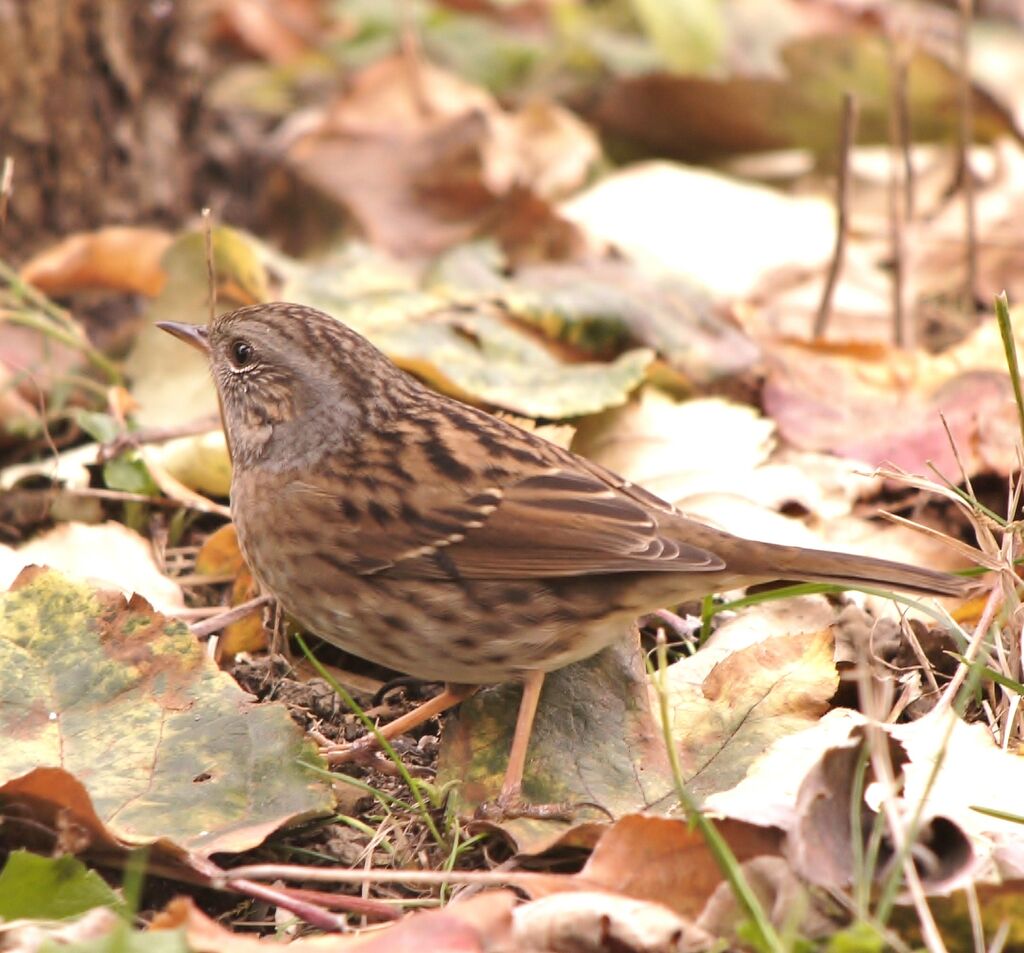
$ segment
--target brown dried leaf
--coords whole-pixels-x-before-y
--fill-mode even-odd
[[[320,119],[319,125],[290,144],[285,161],[305,180],[347,209],[371,243],[408,257],[431,254],[465,240],[481,229],[495,223],[501,200],[518,190],[526,200],[559,196],[580,183],[600,153],[592,132],[566,111],[550,103],[536,102],[515,115],[505,114],[488,93],[428,63],[398,56],[378,61],[360,73],[343,96]]]
[[[218,528],[205,539],[196,557],[195,572],[206,575],[226,575],[237,576],[246,565],[238,544],[237,533],[232,523],[228,523]]]
[[[356,953],[422,953],[426,950],[449,951],[453,953],[483,953],[488,950],[506,949],[512,922],[512,909],[517,899],[510,890],[488,891],[467,901],[452,903],[442,910],[422,912],[407,917],[395,925],[354,936],[323,936],[294,938],[288,945],[290,949],[315,953],[331,953],[335,950]],[[200,911],[191,899],[181,897],[172,901],[153,921],[152,929],[185,929],[190,950],[200,953],[264,953],[268,944],[249,935],[230,932]]]
[[[160,261],[174,238],[164,230],[124,226],[111,226],[99,230],[69,236],[32,258],[21,270],[21,277],[51,296],[62,295],[81,290],[98,288],[137,293],[152,297],[161,291],[167,278]]]
[[[306,54],[313,52],[322,41],[325,22],[323,6],[315,0],[275,0],[274,4],[261,0],[218,0],[215,4],[216,26],[220,32],[248,52],[254,53],[274,64],[287,64]]]
[[[697,916],[722,879],[722,873],[702,834],[683,819],[634,814],[623,816],[603,834],[582,871],[572,878],[582,888],[602,887],[632,898],[658,901],[686,918]],[[727,819],[714,821],[717,830],[740,862],[759,856],[779,854],[782,836],[778,830]]]
[[[770,73],[748,66],[753,59],[745,50],[734,54],[742,69],[723,79],[658,72],[631,76],[606,84],[594,112],[595,121],[607,132],[634,140],[651,150],[691,162],[714,156],[800,147],[826,155],[834,150],[843,92],[853,90],[860,100],[859,142],[888,142],[889,86],[891,69],[889,45],[896,34],[908,49],[908,95],[912,139],[935,141],[954,137],[960,81],[952,41],[957,26],[945,16],[942,29],[935,29],[942,11],[928,7],[929,27],[916,30],[886,22],[885,9],[875,4],[867,17],[856,9],[843,13],[837,4],[825,8],[826,17],[808,15],[808,3],[788,4],[805,23],[790,31],[757,30],[776,45],[770,54],[777,68]],[[1020,133],[1011,111],[977,84],[971,89],[978,142]],[[784,5],[774,1],[762,20],[778,21]],[[906,11],[908,5],[898,5],[896,16]]]
[[[935,358],[922,352],[832,344],[781,342],[767,350],[768,374],[764,392],[764,408],[775,420],[783,437],[800,448],[831,451],[873,466],[888,462],[912,473],[924,473],[929,462],[954,480],[961,476],[943,425],[944,417],[969,477],[979,472],[1009,473],[1016,467],[1015,444],[1019,426],[997,332],[991,320],[977,329],[963,344]]]
[[[723,626],[703,651],[674,663],[668,670],[672,734],[679,746],[681,764],[688,790],[700,802],[714,793],[728,790],[741,782],[755,761],[778,740],[814,724],[824,712],[839,683],[833,659],[833,637],[830,629],[801,631],[793,619],[788,634],[770,637],[745,647],[731,648],[729,626]]]
[[[660,903],[637,900],[599,891],[577,891],[555,895],[518,907],[513,914],[515,939],[519,949],[545,951],[595,951],[613,950],[617,953],[686,953],[706,950],[714,944],[714,936],[700,929]]]

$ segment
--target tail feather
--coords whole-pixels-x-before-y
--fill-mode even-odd
[[[972,585],[968,579],[947,573],[871,557],[824,551],[819,553],[797,547],[777,546],[779,577],[790,577],[809,582],[819,582],[856,587],[866,586],[874,588],[894,589],[917,594],[963,596]]]

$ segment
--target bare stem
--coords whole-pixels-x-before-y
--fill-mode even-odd
[[[977,238],[975,184],[970,159],[970,150],[974,136],[974,119],[973,100],[970,71],[970,29],[973,16],[973,0],[959,0],[958,41],[959,105],[959,128],[958,143],[960,171],[964,202],[966,257],[966,299],[970,308],[978,299],[977,270]]]
[[[908,146],[904,144],[905,125],[901,120],[901,111],[905,108],[907,72],[906,61],[902,50],[898,48],[898,40],[890,40],[890,108],[889,115],[890,149],[889,212],[893,277],[892,300],[894,319],[894,341],[898,347],[913,347],[915,334],[906,299],[906,251],[904,230],[906,205],[905,194],[905,167],[902,160]]]
[[[199,639],[205,638],[218,631],[246,617],[271,601],[271,597],[267,595],[260,595],[212,617],[190,625],[190,630],[195,637]]]
[[[846,241],[849,227],[848,212],[850,187],[849,162],[852,145],[855,140],[859,114],[859,104],[854,94],[848,90],[843,97],[843,109],[840,134],[836,191],[837,224],[834,252],[816,318],[814,329],[814,338],[824,337],[830,315],[834,290],[845,259]]]

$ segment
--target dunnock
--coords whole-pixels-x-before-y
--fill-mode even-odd
[[[400,671],[449,685],[440,696],[381,729],[392,737],[467,696],[470,686],[521,678],[525,686],[500,804],[518,801],[526,751],[544,673],[589,656],[622,636],[639,615],[721,590],[781,579],[886,587],[922,593],[961,594],[965,581],[946,574],[871,558],[745,540],[687,518],[667,503],[606,469],[492,415],[436,393],[402,371],[368,341],[330,316],[306,307],[281,303],[248,307],[219,316],[207,328],[167,322],[158,326],[209,354],[233,466],[231,509],[242,551],[256,578],[302,626],[354,654]]]

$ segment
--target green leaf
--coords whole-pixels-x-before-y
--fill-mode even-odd
[[[130,929],[127,924],[118,922],[110,932],[104,935],[80,940],[70,943],[46,940],[39,949],[39,953],[189,953],[190,949],[184,929],[135,931]]]
[[[151,496],[159,496],[160,489],[152,479],[144,462],[140,458],[122,455],[107,461],[104,465],[103,472],[104,483],[109,489]]]
[[[123,915],[126,911],[123,902],[104,880],[75,857],[68,855],[55,858],[43,857],[21,849],[11,853],[0,874],[0,920],[30,919],[37,920],[63,920],[75,917],[99,906],[108,907]]]
[[[849,927],[834,934],[830,937],[825,948],[827,953],[881,953],[887,945],[879,930],[865,923],[855,923]]]
[[[118,436],[121,430],[120,424],[110,414],[86,410],[81,408],[76,408],[73,412],[73,416],[76,423],[97,442],[104,443],[110,442]]]

